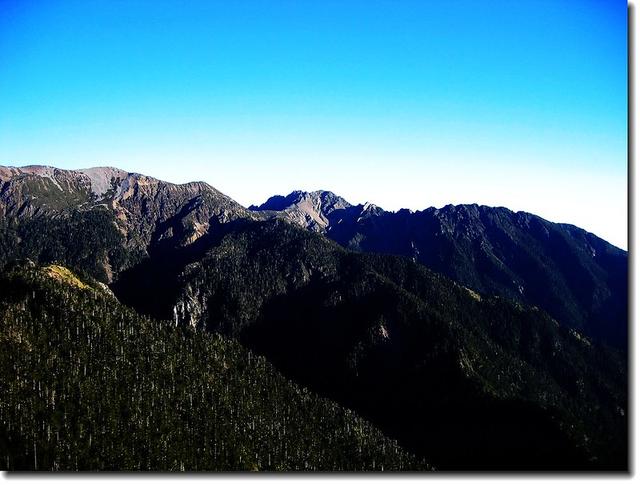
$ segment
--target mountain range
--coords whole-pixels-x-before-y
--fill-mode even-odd
[[[552,317],[572,328],[621,348],[625,347],[627,340],[627,253],[590,233],[572,225],[552,223],[532,214],[500,208],[474,205],[448,205],[439,209],[431,208],[415,212],[408,210],[389,212],[369,203],[354,205],[328,191],[306,192],[295,191],[285,197],[273,196],[263,204],[249,208],[267,216],[280,218],[323,234],[347,248],[358,251],[393,254],[406,256],[482,294],[493,294],[545,309]]]
[[[111,366],[130,373],[132,361],[145,365],[125,383],[138,390],[140,374],[161,372],[174,359],[150,361],[137,328],[153,321],[153,341],[189,338],[194,342],[215,335],[223,345],[267,360],[269,378],[242,356],[245,375],[232,374],[223,395],[263,397],[274,379],[307,393],[317,411],[330,404],[337,413],[353,413],[366,429],[365,438],[343,463],[328,448],[353,446],[347,433],[343,442],[325,440],[326,429],[284,390],[269,394],[270,406],[283,406],[310,422],[308,449],[314,449],[313,459],[279,457],[279,469],[379,469],[383,455],[376,446],[400,448],[386,469],[513,470],[624,470],[628,465],[627,338],[628,253],[575,226],[553,223],[531,214],[471,204],[391,213],[372,204],[354,205],[328,191],[295,192],[246,208],[202,181],[178,185],[108,167],[73,171],[33,166],[0,168],[0,263],[9,289],[18,284],[24,293],[4,291],[0,299],[3,321],[5,369],[13,362],[21,363],[17,373],[5,371],[5,387],[20,389],[24,380],[35,387],[33,361],[12,357],[17,339],[32,348],[80,345],[64,327],[64,314],[73,315],[72,322],[92,321],[95,333],[111,326],[110,311],[123,315],[108,345],[117,348],[123,338],[132,346]],[[12,439],[3,451],[14,468],[32,468],[34,450],[12,455],[12,448],[28,449],[32,435],[18,432],[18,415],[6,412],[16,406],[36,406],[23,393],[3,393],[2,422]],[[280,439],[265,430],[262,446],[248,463],[244,450],[222,460],[208,459],[207,468],[272,468],[266,449]],[[90,365],[92,352],[85,348],[73,362],[64,363],[59,385],[75,387],[80,366]],[[76,468],[128,468],[140,458],[132,445],[127,466],[113,452],[107,465],[85,454]],[[46,327],[54,309],[28,296],[43,291],[43,301],[64,300],[48,342]],[[208,345],[198,343],[197,359],[203,367],[223,365]],[[105,412],[131,413],[130,402],[101,400]],[[32,416],[34,429],[45,429],[55,417],[55,409]],[[162,415],[171,429],[197,410],[181,405],[180,417]],[[186,366],[194,380],[183,379],[203,396],[201,371]],[[88,428],[95,425],[89,408],[73,408]],[[241,429],[230,425],[225,432],[226,441],[240,444]],[[66,446],[79,436],[75,431],[54,444],[49,437],[43,446]],[[172,469],[185,458],[153,462],[155,467]],[[176,394],[159,393],[157,400],[164,407]],[[123,394],[127,392],[101,373],[101,379]],[[202,443],[221,443],[202,430]],[[92,289],[69,288],[69,281],[79,281]],[[24,324],[30,319],[39,324],[37,332]],[[176,343],[171,352],[190,352]],[[105,296],[78,296],[82,290]],[[138,402],[157,399],[139,394]],[[209,428],[200,422],[191,432]],[[61,467],[74,469],[73,459]]]

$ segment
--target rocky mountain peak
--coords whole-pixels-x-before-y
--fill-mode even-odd
[[[317,232],[324,232],[329,225],[333,214],[338,211],[344,210],[354,207],[349,202],[333,193],[325,190],[319,190],[310,192],[297,190],[285,196],[278,195],[270,197],[267,201],[259,206],[251,205],[249,210],[264,212],[280,212],[279,216],[295,224],[308,228]]]
[[[249,207],[250,210],[259,211],[282,211],[307,203],[324,210],[333,210],[352,206],[349,202],[333,193],[325,190],[319,190],[310,192],[299,190],[295,190],[286,196],[278,195],[272,196],[264,203],[260,205],[253,205]]]
[[[135,175],[114,167],[92,167],[94,168],[81,169],[77,172],[84,175],[89,179],[91,190],[98,198],[102,198],[108,191],[114,188],[114,186],[119,186],[121,182],[131,176]]]

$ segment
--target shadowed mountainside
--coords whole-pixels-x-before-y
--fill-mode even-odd
[[[22,267],[0,277],[0,460],[5,470],[174,470],[428,470],[429,465],[405,452],[393,441],[353,413],[283,378],[267,361],[226,338],[145,318],[118,303],[110,293],[89,280],[83,281],[62,266],[41,268]]]
[[[274,197],[262,205],[253,209],[270,217],[282,218],[298,225],[318,231],[347,248],[359,251],[401,255],[406,256],[482,294],[497,295],[542,308],[564,325],[622,349],[627,347],[627,297],[628,257],[626,252],[575,226],[552,223],[532,214],[478,205],[452,205],[415,212],[404,210],[389,212],[371,204],[354,206],[329,192],[295,192],[284,198]],[[325,222],[321,227],[316,224],[317,219]],[[300,213],[312,213],[306,219]],[[326,201],[340,201],[334,205]]]
[[[501,298],[481,296],[405,258],[352,253],[314,233],[278,221],[258,222],[237,221],[228,225],[195,254],[189,247],[158,256],[124,273],[113,289],[122,301],[158,317],[174,319],[176,323],[230,336],[265,356],[291,378],[357,411],[413,452],[430,458],[437,468],[462,469],[568,469],[625,467],[626,459],[626,363],[621,354],[593,342],[580,333],[560,326],[543,311],[524,307]]]

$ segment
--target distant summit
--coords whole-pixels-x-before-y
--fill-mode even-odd
[[[334,219],[334,215],[338,212],[344,211],[353,207],[350,203],[341,197],[329,191],[320,190],[311,192],[299,191],[292,191],[288,196],[277,195],[269,198],[266,202],[259,206],[251,205],[249,209],[255,211],[281,212],[288,221],[317,232],[324,232],[331,224]]]

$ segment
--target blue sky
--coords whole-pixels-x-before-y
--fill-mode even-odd
[[[577,0],[485,1],[200,1],[0,1],[0,164],[51,164],[65,169],[110,164],[175,182],[204,180],[246,205],[297,189],[330,189],[355,203],[369,201],[391,210],[474,202],[533,212],[553,221],[574,223],[626,249],[627,234],[627,97],[626,2]]]

